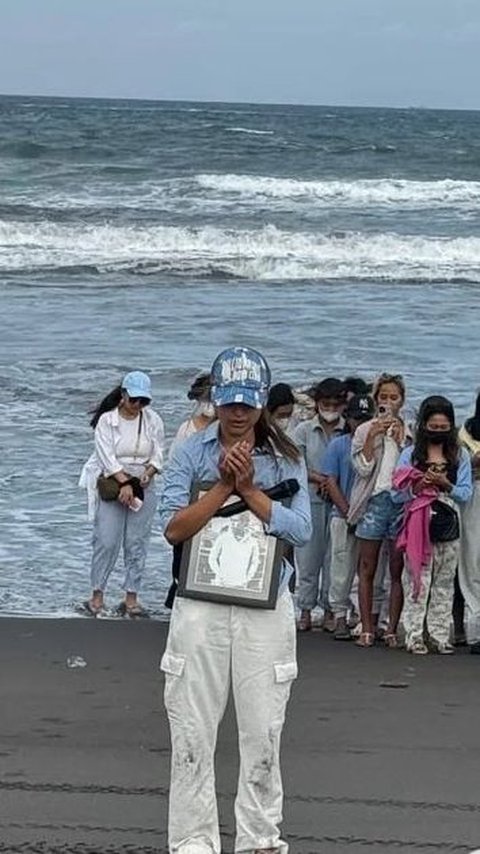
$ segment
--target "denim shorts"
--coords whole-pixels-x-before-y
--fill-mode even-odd
[[[394,504],[388,491],[384,491],[370,498],[364,515],[356,527],[356,536],[362,539],[369,540],[381,541],[385,539],[395,540],[399,532],[401,525],[403,513],[403,506]]]

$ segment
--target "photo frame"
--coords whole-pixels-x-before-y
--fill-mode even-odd
[[[177,595],[182,597],[257,608],[272,609],[276,606],[284,547],[283,542],[277,538],[266,534],[262,522],[248,509],[227,517],[215,516],[195,536],[183,543]],[[213,484],[199,484],[192,491],[192,502],[206,493]],[[228,499],[222,509],[239,500],[235,495]]]

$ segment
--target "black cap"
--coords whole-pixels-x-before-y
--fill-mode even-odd
[[[355,420],[364,421],[370,420],[373,416],[375,411],[375,407],[373,399],[367,395],[354,395],[348,402],[344,414],[345,419],[351,418]]]

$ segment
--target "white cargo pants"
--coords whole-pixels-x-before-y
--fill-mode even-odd
[[[235,853],[253,854],[256,849],[272,848],[286,854],[288,847],[280,838],[279,825],[282,819],[283,792],[279,761],[280,739],[292,682],[297,675],[295,618],[292,599],[288,590],[281,594],[274,611],[198,601],[176,597],[167,644],[161,663],[165,676],[165,703],[170,725],[172,748],[168,835],[170,854],[220,854],[221,848],[215,790],[214,759],[218,726],[223,716],[231,685],[234,699],[239,735],[240,771],[235,807],[236,827]]]

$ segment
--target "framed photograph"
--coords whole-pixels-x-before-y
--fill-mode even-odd
[[[192,538],[183,544],[179,578],[178,595],[189,598],[267,609],[274,609],[276,605],[284,546],[283,542],[277,538],[265,534],[262,523],[249,509],[227,517],[213,517],[207,525]],[[195,489],[192,495],[193,501],[201,497],[208,490],[205,485]],[[238,496],[232,496],[223,507],[238,501]]]

